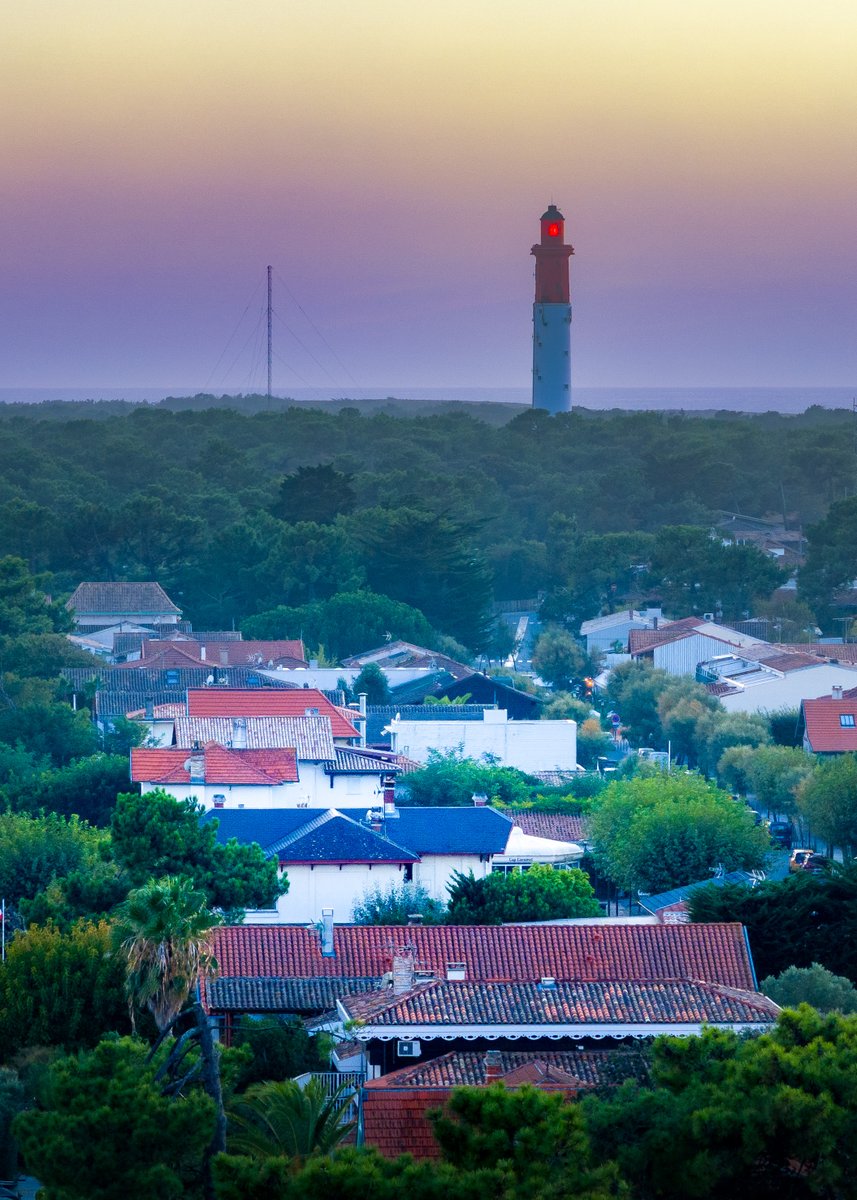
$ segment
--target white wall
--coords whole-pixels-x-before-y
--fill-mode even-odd
[[[480,861],[480,855],[424,855],[419,863],[413,865],[413,880],[426,888],[430,895],[445,904],[450,899],[446,887],[451,881],[454,872],[459,871],[466,875],[472,871],[477,879],[485,877],[491,873],[491,861]]]
[[[215,807],[214,795],[223,795],[225,808],[330,808],[353,809],[364,813],[369,808],[379,806],[382,797],[381,776],[360,774],[328,776],[320,764],[302,761],[299,764],[299,782],[276,785],[243,785],[173,783],[165,785],[152,782],[140,783],[142,793],[162,788],[179,799],[192,796],[207,809]]]
[[[576,722],[570,720],[556,721],[508,721],[505,710],[486,710],[483,721],[414,721],[394,719],[390,724],[392,750],[421,763],[426,762],[430,748],[446,752],[460,748],[465,756],[479,760],[484,754],[495,755],[501,765],[515,767],[524,771],[574,770],[576,763]]]
[[[321,921],[322,908],[333,908],[335,920],[340,923],[350,921],[354,904],[361,900],[366,889],[378,887],[385,891],[391,884],[401,885],[404,878],[404,869],[396,864],[347,864],[341,868],[337,865],[320,864],[316,865],[293,865],[286,868],[289,885],[289,893],[279,898],[276,910],[253,910],[246,912],[245,923],[251,924],[303,923]]]

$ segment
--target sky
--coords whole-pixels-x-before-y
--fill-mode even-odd
[[[857,386],[857,7],[852,0],[475,0],[146,0],[6,0],[0,44],[0,388],[163,387],[194,392],[264,390],[265,271],[274,268],[274,390],[530,386],[533,260],[529,252],[548,202],[560,205],[572,244],[572,382],[581,387]]]

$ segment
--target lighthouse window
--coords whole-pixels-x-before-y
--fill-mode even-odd
[[[560,232],[560,227],[558,223],[551,223],[548,227],[548,232],[549,236],[554,237],[558,237]]]

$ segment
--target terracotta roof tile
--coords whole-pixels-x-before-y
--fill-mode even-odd
[[[320,690],[309,688],[280,689],[258,688],[259,689],[217,688],[189,689],[187,693],[188,717],[301,717],[307,715],[327,715],[330,719],[334,737],[356,738],[359,733],[351,722]],[[316,709],[316,714],[307,712]]]
[[[336,757],[337,749],[334,742],[330,715],[326,714],[315,716],[215,717],[187,717],[184,708],[175,725],[175,739],[177,746],[189,747],[196,743],[203,744],[212,740],[228,746],[236,741],[235,720],[243,720],[243,734],[248,749],[275,749],[290,747],[295,749],[300,760],[330,762]]]
[[[298,780],[297,760],[294,749],[268,750],[230,750],[211,742],[200,752],[204,758],[204,782],[210,784],[256,784],[268,786]],[[131,778],[133,782],[150,783],[191,783],[190,768],[191,751],[179,747],[163,748],[138,747],[131,750]]]
[[[205,660],[216,666],[226,665],[264,668],[270,666],[285,666],[302,667],[306,665],[303,643],[299,640],[249,641],[238,640],[218,641],[210,646],[201,638],[190,637],[164,640],[150,639],[143,642],[143,662],[155,658],[166,649],[175,646],[181,647],[196,660],[200,660],[205,648]]]
[[[508,1083],[550,1081],[551,1073],[556,1072],[555,1082],[560,1082],[558,1075],[580,1087],[593,1087],[619,1083],[630,1077],[642,1078],[645,1073],[645,1057],[634,1047],[618,1049],[601,1049],[511,1050],[504,1048],[496,1050],[501,1079]],[[460,1086],[483,1086],[487,1083],[485,1050],[456,1050],[442,1056],[412,1064],[367,1082],[364,1087],[371,1092],[401,1088],[426,1088],[449,1089]]]
[[[584,817],[577,815],[519,810],[505,808],[500,810],[528,835],[569,842],[579,843],[587,839]]]
[[[756,985],[741,924],[697,924],[677,926],[593,923],[566,925],[448,926],[334,926],[334,956],[323,957],[318,931],[302,926],[224,926],[213,930],[213,946],[222,977],[273,977],[293,978],[381,976],[390,969],[394,947],[414,946],[416,966],[444,979],[448,962],[464,962],[469,980],[484,981],[532,982],[549,975],[559,980],[627,980],[694,979],[752,991]]]
[[[802,710],[806,733],[812,751],[816,753],[840,753],[857,751],[857,689],[849,689],[840,700],[828,697],[803,700]],[[850,723],[843,725],[841,718],[850,719]]]

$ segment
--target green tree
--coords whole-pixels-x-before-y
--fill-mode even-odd
[[[524,921],[542,921],[601,915],[601,909],[587,875],[579,869],[555,870],[552,866],[535,864],[526,872],[516,871],[507,875],[497,872],[477,880],[472,873],[455,872],[448,887],[450,898],[446,921],[451,924],[499,924]]]
[[[406,925],[410,916],[417,913],[421,916],[424,924],[437,924],[442,922],[446,906],[431,897],[425,887],[417,883],[391,883],[385,888],[378,886],[366,889],[360,900],[355,902],[352,913],[352,920],[358,925]]]
[[[278,1081],[290,1079],[306,1071],[326,1071],[329,1065],[325,1060],[320,1047],[319,1035],[311,1036],[301,1018],[270,1016],[260,1018],[243,1017],[238,1020],[234,1034],[234,1045],[251,1050],[251,1060],[242,1068],[237,1083],[237,1090],[242,1091],[251,1084],[267,1081]]]
[[[732,543],[724,545],[722,540],[712,537],[708,530],[687,526],[664,526],[657,532],[650,562],[650,575],[659,582],[665,608],[672,614],[683,616],[711,611],[721,613],[727,619],[741,619],[751,611],[757,598],[767,598],[784,580],[784,574],[771,558],[752,545]]]
[[[708,1029],[699,1038],[660,1038],[655,1042],[649,1087],[630,1082],[582,1102],[595,1154],[615,1158],[634,1195],[669,1200],[764,1200],[818,1196],[844,1199],[853,1194],[852,1145],[856,1117],[857,1022],[854,1017],[822,1016],[804,1005],[798,1012],[784,1012],[771,1032],[745,1040],[730,1032]]]
[[[0,814],[0,895],[15,906],[24,898],[32,898],[55,879],[76,870],[92,868],[107,851],[107,839],[103,833],[92,828],[76,817],[66,818],[52,814],[35,817],[14,813]]]
[[[832,847],[841,847],[845,856],[850,859],[854,857],[857,844],[857,755],[845,754],[819,762],[812,773],[804,778],[797,790],[797,801],[799,809],[816,834],[821,837]]]
[[[558,691],[567,691],[582,680],[590,671],[590,663],[585,651],[570,633],[556,625],[548,625],[541,632],[535,644],[532,655],[533,668],[540,678]]]
[[[288,880],[279,878],[276,860],[267,861],[259,845],[241,845],[234,838],[221,845],[216,840],[218,824],[216,819],[200,822],[203,809],[192,799],[178,800],[160,789],[146,794],[123,794],[119,796],[111,819],[112,853],[115,861],[128,875],[132,884],[140,885],[149,879],[169,875],[187,875],[205,893],[211,906],[227,910],[267,907],[288,889]]]
[[[124,972],[122,963],[111,955],[110,928],[105,922],[76,921],[66,933],[53,926],[33,926],[25,932],[18,932],[8,945],[5,963],[0,968],[0,1057],[6,1062],[23,1047],[39,1045],[61,1046],[69,1050],[91,1046],[108,1031],[126,1032],[130,1024],[123,991]]]
[[[708,713],[696,723],[696,760],[705,774],[714,775],[725,750],[731,746],[746,745],[762,748],[770,741],[770,735],[766,719],[759,714],[741,713],[730,713],[716,710]]]
[[[7,1067],[0,1067],[0,1176],[5,1180],[16,1178],[18,1174],[18,1147],[11,1130],[13,1118],[26,1107],[27,1099],[24,1087],[17,1071]]]
[[[513,768],[502,767],[464,757],[460,751],[442,752],[431,750],[425,765],[407,776],[408,803],[419,806],[473,805],[473,795],[486,795],[490,802],[505,805],[525,802],[530,798],[531,787],[525,774]]]
[[[76,759],[90,756],[96,752],[98,739],[87,709],[75,711],[68,704],[57,702],[52,695],[0,709],[0,740],[10,745],[22,744],[34,755],[48,757],[55,766],[62,766]]]
[[[229,1151],[263,1160],[277,1156],[287,1157],[295,1168],[311,1156],[330,1154],[355,1128],[356,1122],[346,1119],[352,1104],[352,1096],[345,1083],[330,1094],[322,1080],[312,1077],[303,1088],[294,1080],[264,1082],[252,1086],[230,1106],[228,1146]]]
[[[851,497],[832,503],[824,519],[806,528],[808,545],[805,563],[799,570],[798,581],[799,597],[817,614],[824,624],[831,619],[833,598],[837,592],[849,586],[854,576],[854,563],[857,558],[857,497]]]
[[[659,774],[612,783],[598,798],[589,819],[589,836],[596,848],[596,860],[605,874],[624,890],[657,893],[707,877],[719,864],[728,870],[761,867],[769,841],[766,830],[754,827],[751,811],[699,776],[687,773],[669,775]]]
[[[210,912],[204,892],[194,891],[191,880],[167,877],[134,890],[117,910],[116,940],[127,963],[127,989],[133,1003],[149,1009],[160,1032],[168,1028],[192,994],[200,976],[213,970],[215,965],[209,949],[210,932],[216,921]]]
[[[590,1198],[622,1195],[617,1173],[611,1162],[594,1163],[580,1107],[567,1102],[564,1097],[526,1085],[512,1090],[498,1083],[488,1087],[455,1089],[445,1110],[430,1113],[434,1132],[445,1160],[461,1171],[477,1171],[487,1163],[509,1171],[511,1186],[503,1195],[514,1197],[566,1197],[571,1195]]]
[[[762,980],[759,986],[761,991],[781,1007],[796,1008],[805,1002],[822,1013],[835,1011],[845,1014],[857,1012],[857,988],[845,977],[835,975],[819,964],[814,962],[809,968],[790,967],[776,976],[770,976]]]
[[[377,663],[370,662],[365,665],[355,679],[352,685],[352,691],[356,697],[365,692],[367,699],[367,704],[376,705],[387,705],[391,703],[391,691],[385,674]]]
[[[17,811],[35,814],[43,810],[67,816],[75,814],[95,825],[105,825],[109,823],[118,794],[128,787],[128,756],[99,754],[88,758],[80,759],[66,766],[46,770],[17,789],[7,788],[7,795],[11,807]]]
[[[91,1051],[59,1060],[50,1071],[49,1084],[39,1108],[19,1115],[12,1124],[28,1169],[40,1179],[44,1200],[150,1200],[154,1196],[175,1200],[198,1196],[201,1164],[212,1118],[212,1100],[194,1088],[177,1100],[164,1095],[156,1076],[161,1062],[149,1058],[149,1046],[131,1038],[104,1040]]]
[[[762,745],[752,751],[747,763],[745,773],[749,788],[766,811],[787,813],[792,816],[796,811],[796,797],[804,781],[812,774],[814,766],[813,759],[800,748],[777,745]]]
[[[302,466],[293,474],[285,477],[280,484],[278,499],[272,510],[275,516],[292,523],[309,522],[324,524],[332,522],[338,515],[352,513],[356,502],[351,476],[335,470],[331,463],[314,466]]]

